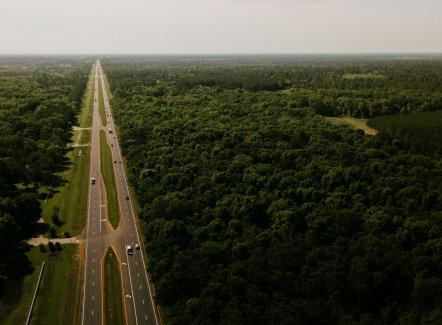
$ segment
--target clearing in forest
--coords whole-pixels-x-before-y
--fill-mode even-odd
[[[366,135],[375,135],[379,132],[377,130],[370,127],[367,124],[368,119],[364,119],[348,117],[326,117],[327,120],[331,123],[335,125],[345,125],[349,126],[354,129],[360,129],[364,131]]]

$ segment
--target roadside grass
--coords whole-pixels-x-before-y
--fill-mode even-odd
[[[92,125],[93,101],[94,103],[94,84],[95,80],[94,77],[95,63],[92,67],[87,86],[87,90],[84,98],[81,113],[78,117],[79,127],[85,128],[86,127],[91,127]]]
[[[31,259],[33,270],[22,277],[20,275],[16,278],[9,278],[5,283],[0,301],[0,324],[8,325],[25,324],[34,293],[44,255],[38,256],[37,253],[35,257]],[[38,248],[34,248],[33,250],[38,250]],[[29,252],[28,256],[32,254]]]
[[[45,267],[32,314],[31,324],[79,324],[78,311],[81,302],[80,289],[81,282],[80,269],[78,261],[78,245],[64,245],[62,251],[57,251],[53,253],[49,252],[46,246],[46,252],[42,252],[39,247],[33,247],[27,254],[34,271],[20,279],[9,281],[6,289],[5,296],[8,299],[6,307],[1,301],[0,316],[0,323],[6,325],[25,324],[40,272],[42,263],[45,260]]]
[[[55,237],[59,237],[64,235],[75,236],[81,233],[85,223],[87,211],[87,202],[89,181],[90,159],[90,147],[85,146],[80,148],[73,148],[67,153],[66,157],[68,164],[66,169],[58,173],[57,176],[64,181],[60,184],[51,190],[51,195],[45,204],[44,200],[49,190],[48,188],[41,188],[39,192],[42,194],[42,215],[43,219],[52,229],[56,229]],[[93,105],[94,77],[92,69],[90,74],[86,93],[83,102],[81,114],[78,117],[79,127],[91,127]],[[90,130],[75,130],[72,139],[79,139],[78,144],[86,144],[90,142],[91,134]],[[58,225],[54,223],[53,217],[57,214],[59,220]]]
[[[49,198],[47,202],[42,207],[43,210],[42,215],[44,220],[50,227],[55,228],[57,233],[55,237],[59,237],[66,233],[72,236],[79,235],[84,226],[87,213],[87,202],[88,194],[90,162],[90,147],[78,147],[68,152],[67,157],[70,162],[69,168],[58,174],[65,182],[65,184],[53,190],[53,196]],[[58,220],[53,218],[57,214],[59,219],[58,226],[53,222]]]
[[[99,106],[99,112],[101,119],[102,126],[106,126],[107,124],[106,116],[105,111],[104,100],[103,95],[103,91],[102,86],[100,80],[98,83],[99,91],[99,95],[98,93],[99,99],[98,98]]]
[[[79,245],[63,245],[62,251],[40,253],[38,248],[36,248],[39,255],[45,254],[45,267],[31,319],[31,324],[78,324],[81,322],[79,310],[81,309],[81,294],[82,272],[80,268],[79,255]]]
[[[104,324],[125,324],[125,315],[123,303],[123,296],[120,271],[119,262],[113,249],[110,246],[107,250],[104,260]]]
[[[106,134],[102,129],[100,132],[100,163],[101,171],[106,189],[108,219],[114,229],[118,228],[119,220],[119,210],[117,190],[112,157],[110,149],[106,141]]]
[[[378,132],[378,130],[372,128],[367,125],[367,119],[363,119],[347,117],[326,117],[326,118],[331,124],[338,125],[345,125],[349,126],[353,129],[360,129],[364,131],[366,135],[376,135]]]
[[[80,134],[78,138],[78,144],[81,145],[87,144],[90,143],[91,135],[91,130],[80,130],[76,131],[81,133]]]

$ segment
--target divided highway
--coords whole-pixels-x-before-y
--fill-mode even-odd
[[[86,252],[82,324],[104,324],[103,305],[103,286],[102,263],[107,246],[112,246],[120,262],[124,300],[127,324],[149,324],[156,325],[160,324],[156,311],[148,278],[142,249],[134,249],[135,244],[141,244],[130,193],[114,123],[110,107],[102,69],[98,59],[96,65],[91,147],[91,159],[90,178],[95,180],[95,184],[90,184],[89,191],[89,201],[86,237]],[[107,142],[111,149],[120,210],[120,222],[118,228],[114,230],[107,219],[106,193],[100,170],[100,129],[105,129]],[[103,127],[100,120],[98,91],[99,81],[102,85],[107,127]],[[132,246],[134,254],[128,255],[126,249],[127,244]]]

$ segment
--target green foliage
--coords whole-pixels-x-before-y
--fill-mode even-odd
[[[438,111],[436,112],[415,113],[407,114],[382,116],[369,121],[368,124],[373,127],[398,140],[395,142],[397,146],[405,146],[415,153],[433,154],[442,155],[442,111]]]
[[[318,93],[330,95],[333,114],[341,111],[334,106],[344,92],[380,102],[403,93],[408,99],[402,102],[392,101],[399,111],[411,101],[428,103],[423,94],[434,88],[442,75],[432,74],[441,67],[441,61],[424,60],[416,62],[389,60],[369,63],[315,62],[280,62],[266,64],[243,59],[202,62],[188,59],[119,58],[103,60],[113,94],[113,112],[119,126],[121,143],[129,165],[129,177],[142,207],[143,231],[149,253],[149,270],[156,286],[157,300],[164,308],[168,324],[257,324],[416,323],[439,320],[442,298],[440,280],[441,264],[438,247],[441,243],[442,191],[442,173],[439,161],[427,156],[411,154],[395,141],[385,137],[367,137],[361,132],[331,125],[315,112],[322,111],[311,102]],[[387,79],[346,80],[333,74],[362,73],[381,70]],[[269,86],[272,80],[281,81],[275,89]],[[280,80],[290,80],[289,87]],[[378,112],[392,112],[390,108]]]
[[[86,60],[55,58],[15,58],[1,57],[0,66],[4,67],[0,81],[0,296],[2,296],[1,288],[4,281],[10,277],[19,278],[24,272],[18,272],[14,268],[24,264],[26,248],[24,240],[34,234],[41,214],[40,199],[37,188],[55,186],[63,181],[55,174],[66,166],[65,156],[71,136],[69,131],[76,120],[76,114],[80,108],[90,66]],[[54,216],[54,220],[58,222],[60,218]]]

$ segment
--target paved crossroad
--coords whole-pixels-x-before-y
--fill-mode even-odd
[[[102,68],[98,59],[96,65],[91,147],[91,160],[90,179],[95,178],[95,184],[89,185],[89,200],[87,230],[83,310],[82,324],[103,324],[103,290],[102,263],[107,247],[112,246],[120,261],[120,267],[122,275],[122,283],[127,324],[159,324],[146,271],[146,267],[142,250],[134,249],[134,254],[128,257],[125,246],[130,245],[141,244],[131,198],[128,186],[119,144],[106,90]],[[106,194],[100,170],[100,129],[105,129],[107,141],[111,150],[115,174],[120,212],[120,223],[117,229],[113,229],[107,220]],[[102,85],[107,127],[102,127],[99,112],[98,84]],[[112,129],[112,134],[107,130]]]

